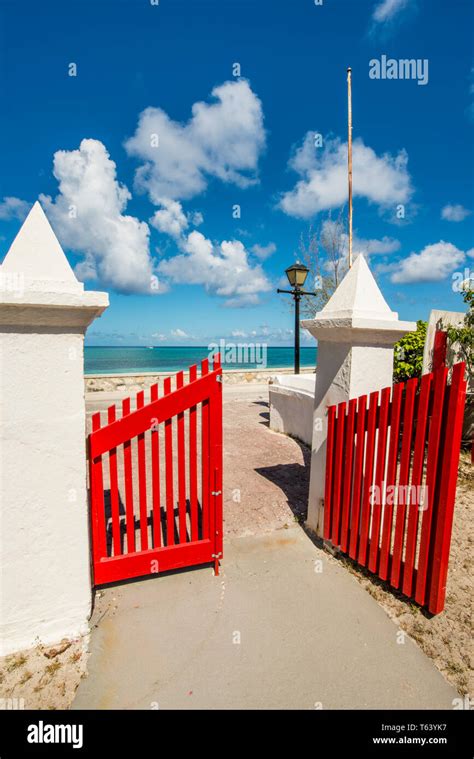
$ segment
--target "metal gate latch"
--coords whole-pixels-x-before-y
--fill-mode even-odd
[[[222,494],[222,491],[211,491],[211,495],[214,496],[218,496]]]

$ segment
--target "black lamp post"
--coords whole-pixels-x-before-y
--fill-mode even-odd
[[[308,267],[298,261],[285,270],[289,282],[292,289],[290,290],[277,289],[277,293],[284,293],[291,294],[295,302],[295,328],[294,332],[295,338],[295,356],[294,360],[295,374],[300,374],[300,300],[303,295],[315,296],[317,293],[304,291],[302,288],[306,280],[309,271]]]

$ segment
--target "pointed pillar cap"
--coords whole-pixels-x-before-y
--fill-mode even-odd
[[[403,322],[398,320],[398,313],[391,310],[382,294],[364,256],[359,255],[323,309],[311,320],[304,320],[301,325],[319,339],[341,342],[347,339],[365,340],[376,343],[395,342],[407,332],[416,330],[416,324],[412,322]]]
[[[85,326],[102,313],[109,303],[108,293],[85,291],[82,283],[78,281],[56,236],[38,200],[31,209],[0,266],[0,325],[30,325]]]

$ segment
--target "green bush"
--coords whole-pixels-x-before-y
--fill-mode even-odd
[[[405,335],[394,347],[394,364],[393,377],[395,382],[402,382],[415,377],[420,377],[422,373],[423,355],[427,329],[427,322],[418,319],[416,332],[412,332]]]

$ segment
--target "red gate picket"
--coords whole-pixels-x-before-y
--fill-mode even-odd
[[[444,606],[466,387],[464,362],[453,366],[450,384],[448,380],[449,369],[444,367],[416,379],[371,393],[368,400],[366,395],[329,407],[324,515],[324,538],[363,566],[434,614],[441,612]]]
[[[223,548],[222,507],[222,371],[218,353],[214,358],[212,372],[207,359],[201,362],[201,372],[199,378],[196,365],[189,368],[189,383],[185,385],[183,371],[176,374],[176,388],[172,391],[170,378],[165,379],[163,396],[159,397],[157,384],[150,387],[150,400],[145,406],[143,390],[136,395],[136,410],[132,412],[130,398],[124,399],[119,419],[115,405],[108,409],[107,425],[101,426],[100,411],[93,416],[89,444],[92,544],[94,584],[98,585],[183,567],[213,562],[217,573]]]

